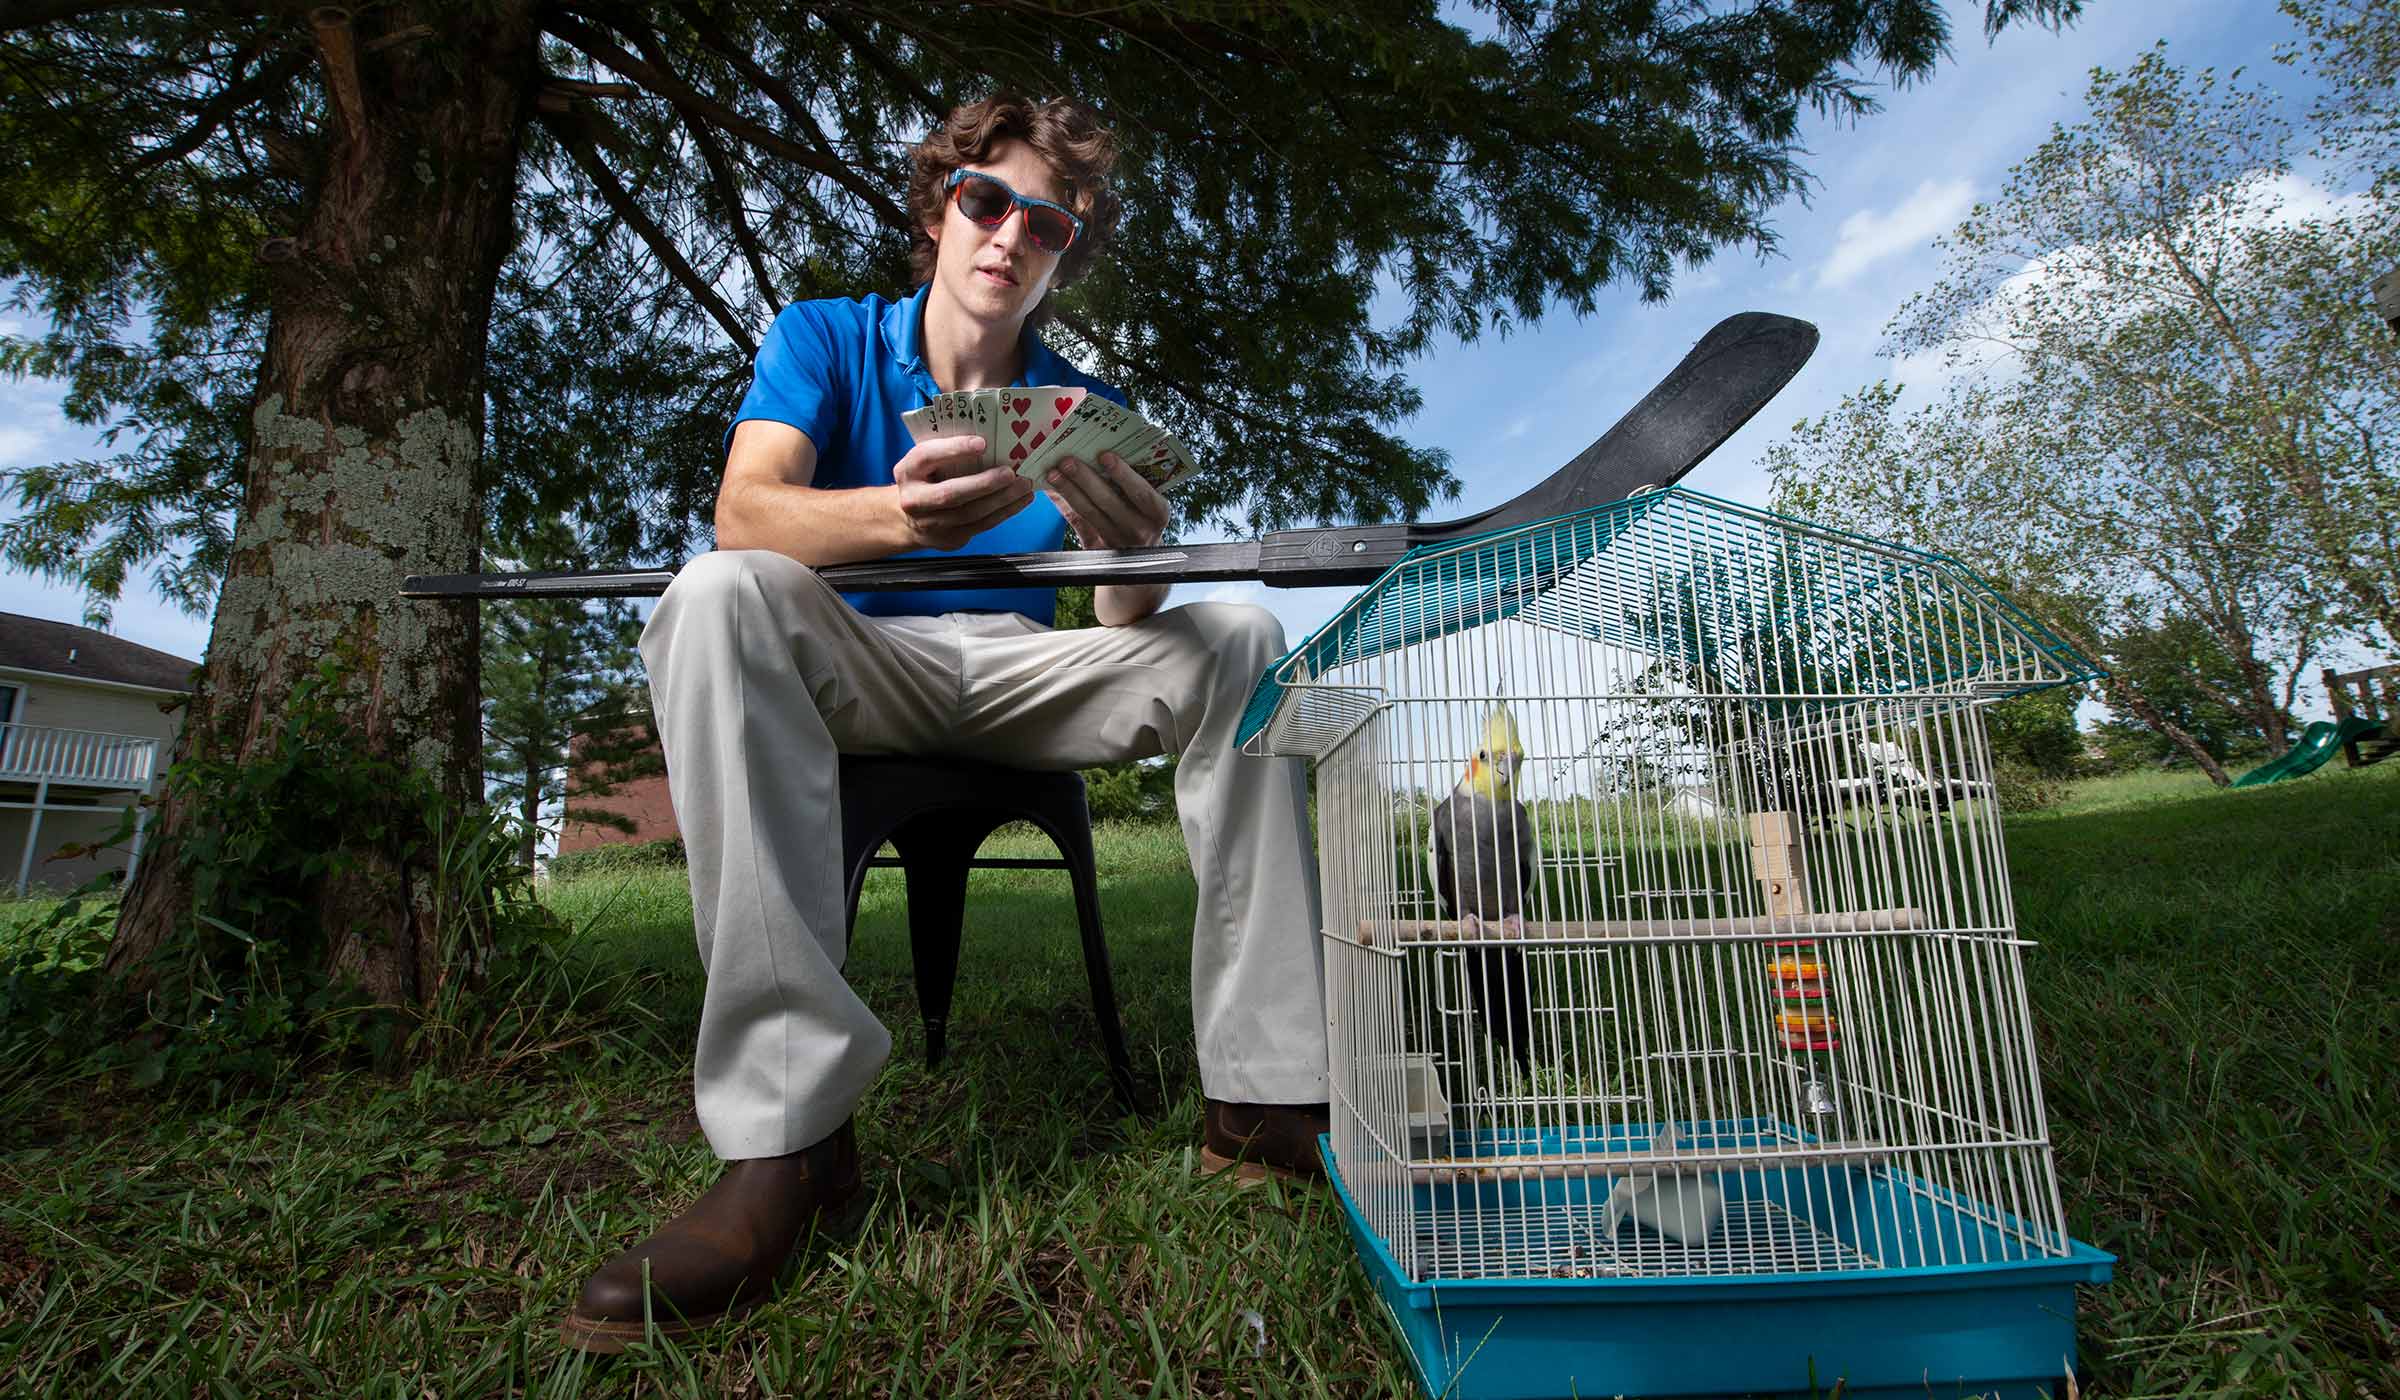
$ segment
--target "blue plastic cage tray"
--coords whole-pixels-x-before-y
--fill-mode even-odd
[[[2108,1281],[2115,1257],[2076,1241],[2066,1255],[2008,1260],[1997,1231],[1940,1189],[1898,1173],[1783,1169],[1726,1172],[1727,1232],[1751,1238],[1788,1261],[1799,1251],[1822,1273],[1676,1273],[1673,1245],[1658,1239],[1638,1276],[1410,1279],[1368,1226],[1322,1138],[1320,1144],[1362,1261],[1405,1338],[1414,1370],[1427,1395],[1458,1400],[1564,1400],[1568,1397],[1830,1397],[1852,1400],[1939,1400],[1975,1396],[2017,1400],[2062,1396],[2074,1353],[2075,1285]],[[1533,1180],[1482,1184],[1471,1191],[1497,1220],[1538,1210],[1587,1220],[1611,1184],[1598,1176],[1586,1181]],[[1900,1238],[1947,1244],[1946,1254],[1995,1261],[1878,1268],[1867,1249]],[[1419,1211],[1419,1219],[1446,1220],[1458,1237],[1506,1250],[1509,1241],[1457,1214],[1458,1188],[1445,1186],[1446,1213]],[[1474,1260],[1454,1257],[1445,1272],[1474,1272]],[[1435,1187],[1417,1186],[1425,1205]]]

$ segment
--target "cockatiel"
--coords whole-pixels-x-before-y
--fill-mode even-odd
[[[1539,852],[1532,814],[1515,796],[1514,784],[1526,757],[1513,716],[1502,706],[1486,717],[1478,749],[1453,792],[1432,811],[1430,852],[1435,898],[1443,913],[1464,925],[1470,941],[1482,934],[1484,925],[1492,922],[1521,937],[1524,911],[1537,879]],[[1524,953],[1514,948],[1481,948],[1466,952],[1474,1007],[1487,1033],[1506,1046],[1521,1066],[1528,1064],[1531,1045],[1530,1003]]]

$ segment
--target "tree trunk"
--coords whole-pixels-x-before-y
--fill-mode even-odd
[[[2231,778],[2218,761],[2193,734],[2168,719],[2140,690],[2113,672],[2103,672],[2099,680],[2104,698],[2111,708],[2128,715],[2162,736],[2193,761],[2216,787],[2230,786]],[[2106,655],[2094,634],[2067,626],[2053,619],[2050,628],[2085,656],[2096,660]]]
[[[406,573],[476,569],[481,517],[478,471],[487,332],[498,271],[512,245],[520,135],[529,113],[538,56],[530,2],[502,0],[465,9],[403,2],[350,13],[329,7],[307,11],[323,86],[323,157],[298,234],[265,242],[273,308],[248,447],[245,494],[203,670],[179,739],[177,759],[203,752],[247,760],[269,741],[293,684],[338,647],[357,658],[348,699],[361,746],[437,775],[451,799],[481,798],[476,625],[472,604],[403,601],[396,595]],[[421,1004],[441,982],[424,831],[339,834],[350,869],[303,894],[330,942],[330,967],[383,1003]],[[157,849],[128,891],[108,969],[134,988],[147,984],[149,954],[185,935],[192,890],[175,852],[181,836],[210,814],[173,797],[159,811]]]
[[[2170,720],[2133,686],[2112,676],[2102,678],[2102,690],[2109,704],[2130,714],[2140,722],[2165,738],[2194,762],[2216,787],[2230,786],[2231,778],[2222,765],[2195,736]]]
[[[527,761],[527,778],[520,804],[520,815],[523,832],[519,855],[525,869],[532,870],[538,854],[538,820],[541,797],[540,778],[541,770],[529,757]]]

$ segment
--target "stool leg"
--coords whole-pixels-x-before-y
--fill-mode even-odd
[[[996,824],[976,814],[933,812],[916,817],[890,837],[904,864],[908,896],[908,917],[915,987],[926,1038],[927,1065],[939,1065],[946,1050],[947,1027],[957,974],[970,860]]]
[[[1130,1061],[1113,986],[1113,978],[1102,927],[1096,877],[1096,862],[1087,823],[1063,829],[1051,828],[1048,833],[1069,865],[1094,1013],[1114,1089],[1128,1112],[1139,1116],[1144,1110]]]

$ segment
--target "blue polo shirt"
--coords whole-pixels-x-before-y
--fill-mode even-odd
[[[921,354],[921,327],[930,283],[899,303],[874,295],[855,300],[827,299],[794,303],[779,313],[757,355],[753,383],[734,421],[766,419],[795,426],[808,436],[818,455],[812,486],[828,489],[891,485],[895,464],[914,444],[901,417],[941,393]],[[844,593],[845,599],[861,613],[879,616],[930,615],[962,611],[1016,611],[1046,625],[1056,617],[1054,589],[985,589]],[[902,558],[1059,550],[1064,544],[1066,524],[1047,494],[1039,494],[1022,510],[953,551],[915,550],[892,556]],[[1083,374],[1050,350],[1028,328],[1023,341],[1024,372],[1016,385],[1073,384],[1124,405],[1123,392]]]

